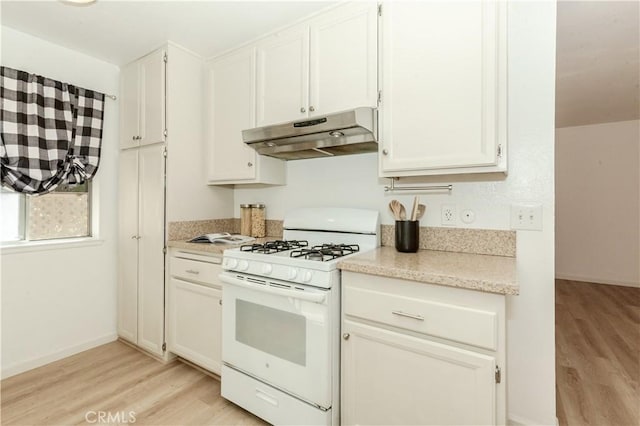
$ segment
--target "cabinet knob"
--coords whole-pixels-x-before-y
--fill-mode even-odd
[[[387,149],[383,149],[382,151],[383,155],[388,155],[388,151]]]
[[[314,112],[315,110],[314,106],[310,106],[309,109],[311,112]]]
[[[306,112],[306,108],[305,107],[301,107],[300,110],[301,113],[305,113]]]
[[[343,335],[343,339],[346,340],[348,340],[350,336],[350,334],[348,333],[344,333]]]
[[[253,165],[253,163],[252,162],[248,162],[247,165],[248,167],[252,167]]]
[[[219,305],[222,306],[223,304],[222,299],[219,300]]]
[[[137,140],[137,136],[133,136],[132,139],[133,140],[135,140],[133,141]]]

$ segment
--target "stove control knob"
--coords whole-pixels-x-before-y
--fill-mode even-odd
[[[297,276],[298,273],[297,269],[293,268],[291,268],[288,270],[288,274],[287,276],[289,280],[294,280]]]
[[[262,267],[262,273],[266,274],[264,275],[269,275],[272,273],[273,269],[272,265],[270,264],[264,264]]]
[[[242,259],[239,263],[238,268],[240,271],[245,271],[249,268],[249,264],[247,261],[243,260]]]
[[[302,280],[307,283],[311,281],[313,273],[311,272],[313,271],[305,271],[304,275],[303,276]]]
[[[226,267],[230,269],[234,269],[237,267],[238,263],[239,262],[235,259],[227,259],[226,262]]]

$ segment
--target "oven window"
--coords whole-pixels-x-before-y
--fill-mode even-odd
[[[242,300],[236,298],[236,341],[240,342],[261,351],[303,366],[306,366],[306,320],[304,316],[276,309]]]

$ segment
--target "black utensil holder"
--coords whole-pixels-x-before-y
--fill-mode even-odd
[[[400,252],[413,253],[417,252],[419,247],[419,221],[412,221],[407,220],[403,221],[395,221],[395,244],[396,250]]]

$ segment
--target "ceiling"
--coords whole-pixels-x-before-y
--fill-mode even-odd
[[[560,1],[557,7],[557,23],[556,127],[565,127],[636,119],[640,119],[640,64],[639,60],[640,44],[640,1]]]
[[[298,1],[129,1],[99,0],[95,4],[79,6],[60,1],[4,1],[0,3],[2,25],[30,34],[117,65],[123,65],[146,54],[168,40],[172,41],[204,57],[210,57],[319,10],[336,2]]]
[[[123,65],[155,49],[168,39],[204,57],[210,57],[319,10],[335,2],[293,1],[129,1],[99,0],[90,6],[77,6],[60,1],[12,1],[2,0],[0,4],[2,24],[118,65]],[[640,118],[639,93],[640,1],[568,1],[558,2],[556,105],[556,127],[563,127]]]

